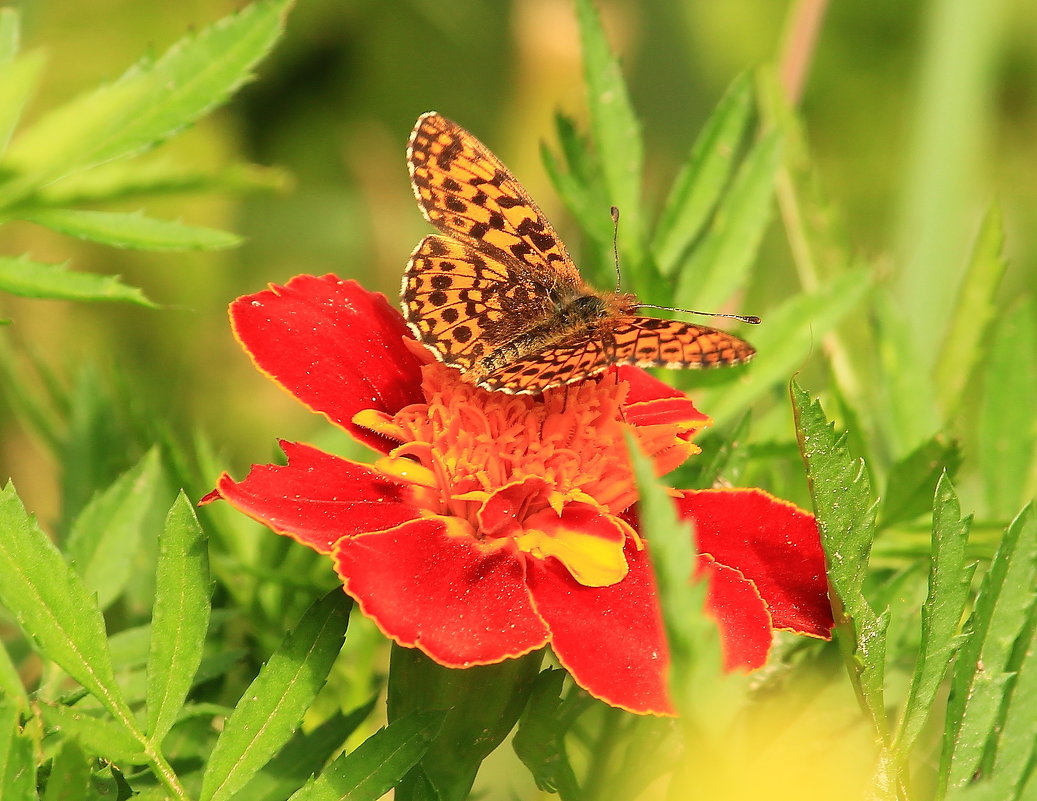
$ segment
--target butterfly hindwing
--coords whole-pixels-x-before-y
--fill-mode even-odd
[[[401,294],[404,316],[419,341],[433,349],[445,363],[464,369],[470,369],[477,360],[502,345],[511,341],[529,325],[549,320],[554,309],[549,290],[528,267],[510,262],[506,265],[458,240],[432,235],[425,238],[414,252],[404,275]]]

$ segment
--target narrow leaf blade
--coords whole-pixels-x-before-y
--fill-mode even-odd
[[[107,644],[104,621],[94,599],[89,595],[77,573],[68,566],[54,545],[25,511],[11,484],[0,492],[0,600],[15,616],[24,632],[34,641],[41,652],[59,665],[90,692],[114,715],[128,725],[132,717],[116,683]]]
[[[0,257],[0,290],[24,297],[43,299],[89,301],[122,301],[150,307],[155,306],[139,289],[125,285],[116,277],[69,271],[66,264],[52,264],[36,262],[26,258]]]
[[[49,228],[63,234],[119,248],[166,252],[224,249],[240,245],[240,237],[224,231],[146,217],[140,213],[123,213],[66,209],[50,209],[19,215],[23,219]]]
[[[223,801],[232,797],[290,738],[316,694],[323,685],[343,642],[351,601],[339,588],[313,604],[245,692],[229,719],[212,753],[203,778],[200,796],[202,801]]]
[[[170,510],[160,540],[147,676],[147,732],[153,743],[158,744],[175,721],[201,662],[210,613],[209,595],[211,591],[206,538],[185,495],[181,492]]]
[[[741,143],[747,134],[753,111],[753,88],[749,74],[741,74],[730,86],[697,138],[686,161],[676,178],[660,215],[652,246],[661,272],[666,275],[673,273],[690,246],[701,233],[730,178]]]

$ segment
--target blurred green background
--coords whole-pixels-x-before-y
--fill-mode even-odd
[[[0,299],[0,316],[14,320],[6,332],[19,351],[35,354],[69,382],[85,364],[120,380],[137,415],[161,419],[183,434],[202,429],[226,450],[224,462],[239,477],[250,462],[267,461],[276,436],[312,441],[326,425],[256,373],[231,337],[224,312],[228,301],[298,273],[336,272],[394,297],[408,254],[427,229],[412,198],[403,154],[415,117],[432,108],[456,120],[483,139],[511,168],[547,213],[578,258],[582,243],[540,165],[539,146],[551,141],[555,111],[585,117],[578,35],[571,0],[301,0],[289,17],[286,37],[232,102],[165,146],[183,162],[212,166],[243,160],[285,168],[294,184],[284,193],[156,199],[145,206],[149,214],[236,231],[248,239],[244,247],[230,252],[168,255],[119,251],[76,242],[26,224],[10,224],[3,252],[56,261],[69,258],[77,269],[123,275],[164,309]],[[907,314],[920,295],[952,293],[985,210],[996,197],[1003,206],[1011,266],[1001,293],[1004,311],[1037,277],[1037,10],[1032,0],[880,0],[868,3],[833,3],[828,7],[800,103],[817,175],[851,250],[878,264]],[[648,202],[657,204],[705,119],[734,75],[779,58],[795,3],[754,0],[601,0],[596,4],[622,63],[647,142]],[[23,3],[26,48],[44,47],[49,57],[43,89],[29,118],[104,80],[114,79],[149,47],[158,53],[190,30],[240,7],[238,2],[94,0],[90,3],[38,1]],[[0,406],[0,475],[12,475],[27,505],[46,520],[56,515],[59,489],[52,457]],[[737,309],[767,318],[768,310],[800,289],[777,214],[757,263],[755,282]],[[897,287],[897,265],[911,258],[919,241],[947,259],[947,285]],[[137,455],[113,453],[113,469],[125,468]]]

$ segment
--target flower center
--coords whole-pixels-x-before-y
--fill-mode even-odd
[[[392,417],[368,409],[353,420],[401,443],[377,464],[381,470],[410,484],[429,513],[461,519],[467,526],[452,526],[489,548],[512,547],[529,559],[557,558],[582,585],[603,587],[621,580],[628,570],[623,550],[628,541],[641,548],[639,536],[620,515],[636,501],[636,488],[623,436],[624,428],[642,434],[626,422],[621,408],[629,387],[611,371],[598,381],[588,381],[548,391],[538,398],[485,391],[462,381],[460,373],[437,362],[424,366],[423,387],[426,402],[407,406]],[[671,426],[650,426],[669,429],[664,434],[668,451],[675,437]]]

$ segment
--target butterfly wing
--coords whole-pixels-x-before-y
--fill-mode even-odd
[[[419,205],[426,219],[440,230],[460,239],[475,249],[504,263],[515,261],[537,273],[545,275],[545,280],[565,283],[572,287],[583,286],[579,273],[561,241],[541,211],[510,172],[490,150],[464,128],[433,111],[419,117],[409,142],[408,161],[412,185]]]
[[[560,341],[494,370],[479,381],[479,387],[514,394],[536,394],[548,389],[588,378],[615,364],[632,364],[640,367],[703,368],[744,363],[753,357],[755,350],[747,342],[723,331],[679,321],[646,317],[625,316],[603,320],[597,326],[574,333]]]
[[[503,264],[490,254],[476,250],[465,242],[431,234],[423,240],[412,255],[403,278],[401,297],[404,316],[418,340],[431,349],[443,362],[463,370],[470,370],[479,358],[512,341],[530,327],[547,320],[554,311],[551,289],[533,269],[512,259]]]

